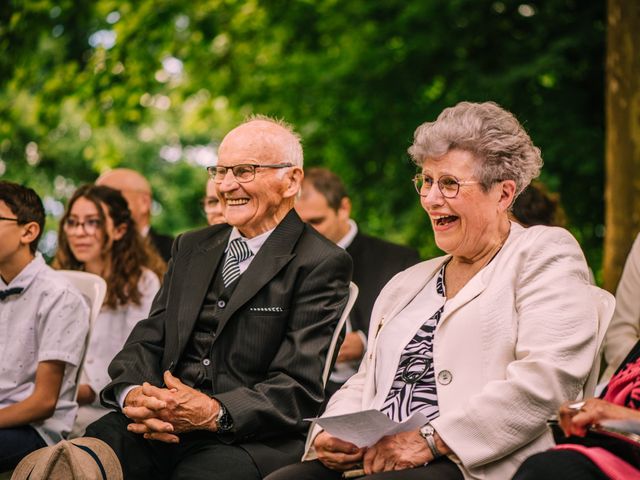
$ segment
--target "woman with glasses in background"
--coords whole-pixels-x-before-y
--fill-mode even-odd
[[[152,301],[160,286],[161,277],[166,267],[163,260],[141,238],[136,228],[126,201],[119,191],[104,186],[86,185],[81,187],[73,194],[60,224],[58,240],[59,244],[54,263],[55,268],[86,271],[100,276],[106,281],[107,291],[104,303],[90,334],[90,339],[81,375],[77,401],[80,406],[73,435],[81,435],[88,424],[105,414],[109,411],[100,406],[99,392],[110,380],[107,369],[112,358],[120,351],[133,327],[138,321],[147,317]]]
[[[359,370],[330,400],[323,416],[334,416],[376,409],[398,423],[418,412],[425,416],[421,427],[384,437],[363,449],[316,427],[311,431],[304,462],[283,468],[267,479],[340,479],[342,471],[360,469],[371,479],[509,479],[527,455],[548,448],[553,442],[545,423],[563,401],[579,396],[596,355],[597,307],[583,254],[575,239],[565,229],[546,227],[525,228],[509,220],[508,212],[516,196],[538,175],[542,164],[541,154],[514,116],[494,103],[462,103],[443,111],[436,120],[419,126],[409,152],[420,170],[413,180],[422,206],[427,213],[437,246],[447,254],[416,265],[396,275],[381,291],[372,312],[367,350]]]

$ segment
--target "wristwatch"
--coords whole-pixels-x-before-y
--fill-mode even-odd
[[[433,426],[429,423],[420,428],[420,434],[426,442],[432,454],[434,459],[442,456],[443,455],[438,449],[435,440],[434,436],[436,432]]]
[[[216,424],[217,432],[221,433],[225,433],[230,431],[233,427],[233,420],[225,407],[220,402],[220,409],[216,420]]]

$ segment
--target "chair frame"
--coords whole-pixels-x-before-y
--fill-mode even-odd
[[[104,299],[106,295],[107,287],[105,280],[98,275],[87,272],[72,270],[59,270],[64,276],[83,296],[88,301],[90,309],[89,324],[89,330],[86,337],[84,350],[78,368],[76,379],[76,398],[78,391],[81,377],[91,334],[97,318],[100,312]]]
[[[335,354],[338,341],[342,330],[346,328],[346,324],[347,320],[359,293],[359,289],[355,283],[350,282],[349,289],[349,296],[342,314],[335,328],[327,354],[326,360],[322,375],[323,385],[325,387],[334,364],[333,359]]]

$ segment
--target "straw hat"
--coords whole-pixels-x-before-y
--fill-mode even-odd
[[[118,458],[110,447],[101,440],[94,438],[77,438],[69,441],[63,440],[55,445],[39,449],[26,456],[18,465],[14,471],[11,480],[70,480],[123,480],[123,474]]]

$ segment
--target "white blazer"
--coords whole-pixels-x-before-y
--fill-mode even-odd
[[[447,302],[434,336],[434,364],[440,416],[431,423],[455,455],[450,456],[460,467],[466,479],[508,479],[528,456],[551,447],[554,443],[545,423],[564,400],[578,398],[595,357],[598,319],[596,301],[592,294],[586,261],[576,240],[564,229],[551,227],[524,228],[513,222],[509,237],[496,257],[470,280],[458,294]],[[377,300],[372,313],[367,352],[359,370],[331,399],[324,417],[370,409],[380,409],[390,389],[403,349],[421,326],[422,318],[402,329],[388,327],[397,321],[398,315],[425,286],[449,257],[445,256],[426,261],[397,274],[384,288]],[[305,451],[304,460],[316,458],[311,446]],[[320,430],[316,427],[310,434],[309,445]],[[385,330],[396,332],[392,337]]]

